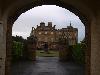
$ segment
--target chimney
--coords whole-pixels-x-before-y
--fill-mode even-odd
[[[45,27],[45,23],[43,22],[41,22],[40,25],[41,27]]]
[[[52,27],[52,22],[48,22],[48,26],[51,27]]]

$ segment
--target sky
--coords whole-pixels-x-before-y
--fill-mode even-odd
[[[48,22],[52,22],[54,26],[55,24],[57,29],[65,28],[70,25],[70,21],[72,25],[72,26],[76,28],[78,28],[78,42],[82,41],[84,39],[85,35],[85,27],[83,23],[81,21],[78,16],[77,16],[73,13],[66,9],[55,5],[41,5],[43,6],[38,6],[33,8],[29,10],[24,13],[22,13],[14,23],[13,26],[12,31],[12,35],[14,36],[19,35],[17,36],[21,36],[26,39],[30,34],[32,27],[35,27],[36,29],[37,25],[40,25],[40,22],[44,22],[46,23],[46,27]]]

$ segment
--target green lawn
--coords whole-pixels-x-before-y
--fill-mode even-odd
[[[57,51],[49,50],[49,53],[47,53],[42,50],[37,50],[36,53],[37,56],[40,57],[58,57],[59,55],[59,51]]]

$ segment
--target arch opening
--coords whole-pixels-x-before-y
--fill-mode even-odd
[[[79,41],[75,43],[80,43],[81,40],[82,42],[85,37],[85,28],[83,24],[79,19],[79,18],[72,13],[68,10],[54,5],[42,5],[44,6],[39,6],[31,9],[21,15],[20,16],[18,20],[15,20],[17,21],[13,24],[16,26],[12,26],[16,28],[17,28],[13,34],[15,34],[15,36],[19,34],[19,36],[24,36],[24,38],[28,39],[27,38],[29,36],[33,35],[32,31],[33,32],[31,29],[36,29],[35,31],[35,33],[36,31],[35,36],[38,36],[38,40],[42,40],[37,42],[41,42],[41,44],[39,43],[37,48],[40,49],[44,48],[43,47],[42,45],[45,43],[42,43],[46,41],[44,40],[43,42],[43,39],[49,39],[53,40],[54,39],[56,40],[53,35],[48,35],[53,32],[57,36],[56,30],[57,31],[59,32],[61,29],[65,29],[70,26],[74,29],[77,28],[78,28],[77,38],[76,42],[77,40]],[[50,32],[52,31],[50,30],[46,32],[49,33],[46,37],[46,35],[42,36],[42,33],[40,38],[40,35],[36,35],[42,32],[43,33],[45,33],[45,31],[40,31],[37,29],[41,24],[42,20],[43,21],[45,25],[44,24],[45,29],[48,25],[48,23],[52,23],[51,24],[52,29],[55,25],[55,27],[54,31]],[[49,49],[52,49],[53,46],[57,47],[55,46],[57,46],[56,43],[52,43],[55,45],[51,45],[51,42],[49,42],[50,40],[48,41],[49,43],[49,47],[50,45]],[[33,17],[31,16],[35,17],[31,19],[30,16]],[[23,29],[22,27],[23,27],[24,27],[24,30],[25,31],[22,31]],[[48,10],[50,14],[48,14],[47,16]],[[21,32],[22,33],[18,32],[19,31],[21,30],[22,32]],[[26,20],[30,19],[29,22]],[[55,11],[51,12],[53,11],[51,10],[57,10]],[[28,36],[26,38],[25,34]],[[21,28],[21,26],[19,25],[23,25],[22,26]],[[49,10],[46,9],[50,8],[49,9]],[[41,13],[41,14],[39,13],[40,11]],[[34,14],[36,15],[31,15]],[[77,21],[78,23],[75,22]],[[33,21],[34,19],[34,23]],[[37,21],[38,19],[38,23]],[[29,29],[28,27],[29,25]],[[45,12],[42,12],[43,11]],[[59,14],[60,13],[62,14]],[[41,18],[42,17],[44,18]],[[37,25],[38,24],[40,25]],[[14,32],[14,29],[13,30]],[[16,31],[17,29],[17,32]]]

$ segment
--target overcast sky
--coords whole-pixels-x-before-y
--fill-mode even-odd
[[[85,35],[85,28],[83,24],[79,18],[79,17],[74,14],[68,10],[64,8],[54,5],[42,5],[44,6],[39,6],[31,9],[27,11],[26,12],[21,14],[19,17],[15,22],[12,29],[12,35],[15,36],[15,35],[24,36],[22,37],[26,39],[30,34],[32,27],[35,27],[35,29],[37,25],[40,25],[40,22],[45,22],[47,26],[48,21],[49,22],[53,22],[53,25],[56,25],[56,28],[59,29],[64,28],[70,25],[70,21],[72,25],[72,26],[76,28],[78,28],[78,39],[79,37],[78,41],[84,40],[83,39]]]

